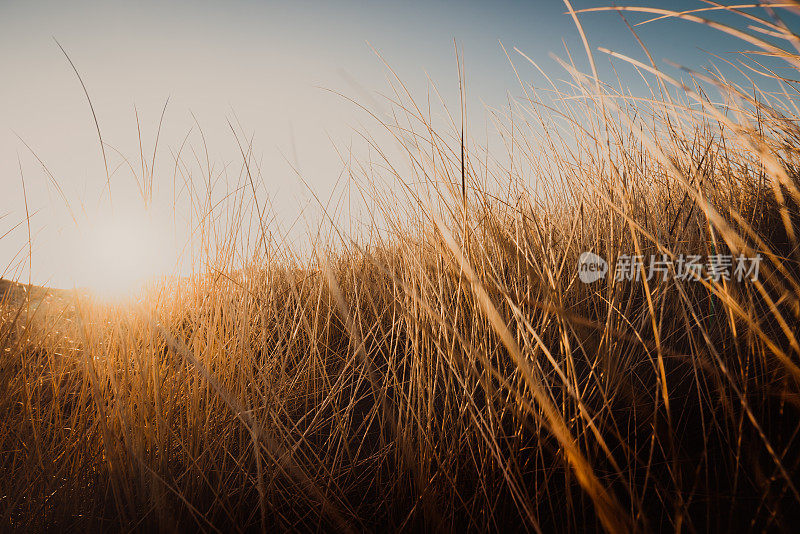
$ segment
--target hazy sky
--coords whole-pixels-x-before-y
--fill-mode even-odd
[[[387,90],[387,70],[369,46],[376,48],[404,81],[422,97],[430,75],[456,110],[457,81],[453,39],[463,47],[468,80],[471,123],[483,123],[482,103],[499,106],[522,93],[499,43],[523,50],[558,78],[568,77],[548,56],[549,51],[564,56],[563,39],[579,61],[585,57],[573,25],[561,1],[496,2],[198,2],[108,1],[48,2],[1,0],[0,13],[0,236],[25,218],[20,167],[24,173],[34,239],[32,281],[65,287],[83,283],[75,268],[76,244],[86,233],[76,233],[64,203],[24,140],[54,175],[80,221],[102,221],[106,178],[95,128],[81,85],[53,38],[64,46],[86,82],[106,142],[127,156],[135,168],[140,162],[134,105],[138,111],[145,153],[151,156],[155,132],[165,99],[170,96],[157,155],[154,195],[162,199],[172,193],[171,151],[176,151],[196,119],[205,134],[211,160],[220,166],[242,162],[227,121],[237,118],[252,142],[265,179],[262,195],[269,196],[283,221],[290,220],[308,198],[286,159],[297,163],[309,185],[323,197],[331,191],[341,169],[333,144],[347,146],[357,130],[375,127],[364,112],[323,88],[336,90],[369,106],[380,101],[376,94]],[[741,43],[684,22],[662,21],[638,28],[658,61],[669,58],[694,67],[709,60],[701,48],[724,54],[742,49]],[[582,15],[592,47],[603,46],[643,56],[616,13]],[[15,265],[15,256],[28,240],[24,224],[0,239],[0,272]],[[118,191],[120,208],[136,203],[136,183],[123,168],[112,179],[112,191]],[[171,216],[166,204],[156,208],[155,225],[166,225]],[[535,83],[542,80],[516,55],[522,74]],[[702,6],[699,2],[664,2],[665,7],[689,9]],[[586,0],[574,2],[576,8],[600,6],[606,3]],[[121,160],[109,146],[108,159],[116,165]],[[604,73],[609,73],[607,58],[599,59]],[[4,273],[27,276],[27,269]],[[631,71],[620,65],[624,76]]]

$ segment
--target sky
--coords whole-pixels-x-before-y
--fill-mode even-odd
[[[229,169],[235,179],[242,160],[231,126],[251,145],[263,178],[257,195],[276,213],[270,224],[291,228],[313,195],[325,199],[335,188],[342,166],[337,150],[361,139],[359,133],[377,128],[372,119],[349,100],[384,111],[381,95],[390,92],[388,64],[416,96],[424,98],[429,79],[435,81],[450,109],[458,109],[458,82],[454,40],[463,52],[470,124],[485,124],[486,106],[498,106],[522,92],[503,49],[519,48],[557,78],[569,77],[549,55],[564,56],[566,45],[584,69],[585,55],[574,25],[561,1],[410,2],[260,2],[237,0],[214,2],[97,1],[55,2],[1,0],[0,5],[0,262],[0,275],[60,287],[82,286],[103,275],[104,261],[123,263],[130,225],[150,228],[151,268],[165,270],[175,262],[186,236],[177,231],[173,193],[174,155],[188,136],[193,152],[183,154],[200,169],[208,162],[216,174]],[[661,21],[636,28],[662,67],[666,58],[693,67],[709,63],[708,51],[727,55],[741,50],[741,43],[713,31],[680,21]],[[616,13],[591,13],[580,16],[592,48],[602,46],[644,59],[641,51]],[[139,133],[148,167],[153,162],[153,204],[145,215],[136,181],[125,165],[141,170]],[[111,169],[111,201],[95,123],[81,84],[57,42],[64,48],[83,79],[97,117]],[[539,83],[542,79],[519,55],[512,56],[526,82]],[[672,10],[702,7],[700,2],[669,1]],[[575,0],[575,9],[607,5],[600,0]],[[635,86],[637,82],[630,68],[617,64],[623,77]],[[159,121],[168,97],[156,155],[152,157]],[[601,75],[611,76],[609,58],[599,57]],[[33,239],[29,250],[26,205]]]

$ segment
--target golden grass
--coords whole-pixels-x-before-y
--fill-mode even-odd
[[[563,64],[574,80],[548,93],[523,84],[525,98],[495,116],[509,154],[491,156],[463,138],[461,129],[438,131],[397,80],[394,122],[383,125],[403,145],[409,175],[391,160],[350,164],[350,179],[374,206],[373,232],[351,241],[334,229],[305,261],[263,227],[245,265],[235,265],[235,240],[245,220],[240,211],[223,236],[204,229],[207,270],[172,287],[157,284],[137,304],[105,304],[80,294],[43,306],[20,299],[5,298],[0,334],[0,529],[34,530],[343,530],[707,531],[790,530],[797,524],[800,411],[800,286],[796,229],[800,217],[800,133],[796,83],[759,68],[779,92],[740,87],[715,74],[697,75],[689,88],[647,64],[612,53],[651,76],[652,99],[637,99]],[[612,271],[619,255],[739,254],[764,256],[758,282],[659,279],[616,283]],[[798,70],[800,39],[776,18],[745,19],[772,35],[714,24],[697,14],[644,10],[710,25],[775,55],[777,47],[788,68]],[[577,257],[586,250],[608,258],[612,272],[604,280],[586,286],[577,279]],[[387,177],[403,185],[391,193],[374,185]],[[255,169],[241,150],[252,192]],[[726,103],[719,106],[707,94],[714,85]]]

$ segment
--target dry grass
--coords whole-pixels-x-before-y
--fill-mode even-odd
[[[796,84],[789,79],[759,78],[779,92],[739,87],[713,74],[689,88],[639,62],[652,84],[652,99],[635,99],[565,65],[575,79],[549,93],[524,85],[525,98],[495,116],[509,154],[488,155],[472,143],[460,145],[461,130],[438,131],[397,81],[394,122],[384,125],[403,144],[407,172],[390,159],[349,165],[351,181],[374,206],[373,232],[352,241],[335,232],[316,241],[315,253],[305,261],[263,229],[245,267],[236,264],[235,241],[245,219],[239,210],[223,236],[207,231],[207,270],[175,287],[156,287],[137,304],[108,305],[81,294],[44,306],[6,298],[0,334],[0,528],[26,530],[363,530],[690,531],[792,530],[797,525],[800,410],[800,284],[797,243],[800,151]],[[614,260],[623,254],[739,254],[764,256],[758,282],[674,280],[613,281]],[[587,249],[609,259],[611,275],[589,286],[577,281],[576,258]],[[787,68],[798,70],[797,37],[763,11],[764,19],[745,21],[779,35]],[[762,34],[750,29],[748,44],[775,53]],[[405,185],[393,193],[374,186],[387,177]],[[706,94],[714,85],[727,105],[714,104]],[[251,187],[257,169],[244,165]]]

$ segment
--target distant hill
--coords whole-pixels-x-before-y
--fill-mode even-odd
[[[2,278],[0,278],[0,304],[6,304],[24,299],[28,296],[34,301],[40,301],[49,297],[62,299],[70,296],[71,291],[26,284]]]

